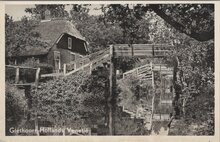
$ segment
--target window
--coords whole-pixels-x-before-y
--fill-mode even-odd
[[[72,38],[70,37],[68,37],[68,49],[72,49]]]

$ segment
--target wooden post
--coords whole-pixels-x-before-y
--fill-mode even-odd
[[[178,62],[179,64],[178,59],[178,57],[174,57],[174,62],[173,77],[173,104],[175,104],[171,107],[173,107],[173,117],[176,117],[176,103],[178,99],[178,98],[177,95],[178,97],[176,88],[177,84],[176,85],[177,78]]]
[[[24,87],[25,91],[24,89],[25,93],[25,98],[27,98],[27,102],[28,110],[29,110],[32,108],[32,104],[33,104],[32,100],[31,91],[31,86],[26,86]],[[27,113],[27,119],[29,122],[30,118],[30,111],[29,111]]]
[[[155,92],[154,79],[153,65],[152,61],[151,60],[151,64],[152,76],[152,86],[153,92],[152,105],[152,111],[150,125],[150,130],[152,130],[152,126],[154,111],[154,104],[155,96]]]
[[[41,135],[39,133],[39,126],[38,119],[38,115],[36,113],[36,117],[34,121],[35,123],[35,131],[37,136]]]
[[[113,135],[114,133],[114,119],[115,103],[115,97],[116,93],[115,95],[116,80],[116,76],[115,61],[114,52],[114,48],[112,45],[110,48],[110,58],[111,56],[110,68],[109,85],[109,95],[108,99],[109,115],[108,113],[109,121],[108,125],[109,129],[109,135]]]
[[[18,84],[19,82],[19,67],[16,67],[16,71],[15,84]]]
[[[35,121],[34,119],[35,127],[35,131],[37,136],[39,136],[40,135],[39,130],[39,125],[38,114],[39,114],[38,110],[39,106],[39,102],[37,102],[37,108],[35,110]],[[39,101],[39,95],[37,93],[37,87],[35,91],[35,92],[37,96],[37,101]]]
[[[35,83],[36,87],[37,87],[39,80],[40,68],[37,68],[36,72]]]
[[[160,104],[159,102],[160,106],[160,120],[161,118],[161,104],[162,90],[162,79],[161,68],[161,64],[160,67]]]
[[[137,67],[136,71],[137,77],[138,75],[138,69]]]
[[[36,110],[36,112],[35,116],[36,114],[35,119],[35,128],[37,136],[41,135],[39,133],[39,128],[38,124],[39,126],[38,121],[38,110]],[[40,68],[37,68],[36,73],[35,84],[36,88],[35,93],[37,93],[37,88],[38,87],[39,79],[40,72]],[[37,95],[39,101],[39,97],[38,94]],[[38,107],[39,109],[39,106]]]
[[[64,64],[63,67],[63,72],[65,76],[66,73],[66,64]]]
[[[77,69],[76,62],[74,64],[74,70],[76,70]]]
[[[89,67],[91,67],[89,69],[89,73],[92,74],[92,61]]]

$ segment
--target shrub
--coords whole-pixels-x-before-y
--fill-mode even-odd
[[[23,93],[22,90],[17,89],[16,87],[11,85],[8,83],[6,83],[6,90],[5,94],[6,106],[6,135],[9,135],[8,129],[11,127],[17,127],[20,123],[23,118],[24,113],[24,109],[27,108],[27,102],[25,98],[22,94]]]

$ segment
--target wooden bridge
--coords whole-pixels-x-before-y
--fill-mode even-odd
[[[95,53],[88,55],[81,59],[71,63],[64,64],[62,73],[44,74],[40,75],[40,68],[35,68],[16,66],[6,65],[6,77],[8,74],[7,68],[8,69],[10,68],[15,69],[15,75],[13,79],[15,85],[37,85],[40,77],[49,77],[68,76],[82,70],[86,70],[89,74],[94,69],[104,63],[110,63],[110,76],[109,78],[110,82],[109,84],[110,88],[110,92],[108,100],[109,110],[110,108],[109,115],[109,134],[112,135],[113,131],[113,123],[111,118],[113,113],[112,106],[114,104],[111,104],[115,90],[116,86],[116,78],[115,59],[119,57],[133,57],[144,58],[142,57],[149,58],[160,58],[169,55],[172,51],[172,46],[164,44],[151,44],[153,45],[147,44],[135,44],[131,45],[125,44],[117,44],[110,47]],[[161,72],[164,71],[167,74],[171,72],[171,70],[165,69],[163,70],[163,66],[160,65],[159,68],[152,63],[147,65],[139,67],[128,72],[123,74],[123,78],[131,74],[136,74],[139,78],[144,79],[151,79],[153,88],[154,88],[154,71],[160,70]],[[35,75],[35,79],[30,81],[20,81],[20,70],[27,69],[34,70]],[[151,124],[153,120],[154,109],[154,104],[152,103],[152,107]],[[78,68],[77,66],[77,62],[83,62]],[[28,77],[28,75],[24,75],[24,79]],[[154,96],[152,101],[154,103]]]

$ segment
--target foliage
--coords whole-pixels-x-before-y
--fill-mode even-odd
[[[109,92],[109,80],[108,78],[109,74],[109,70],[106,68],[99,69],[99,68],[95,71],[93,71],[92,75],[88,78],[82,86],[82,89],[84,93],[82,101],[83,102],[82,109],[89,118],[88,123],[97,122],[100,118],[104,118],[107,119],[107,111],[108,113],[107,103]]]
[[[136,11],[141,11],[143,14],[143,12],[152,11],[152,10],[165,21],[173,27],[179,31],[199,41],[207,41],[211,39],[214,39],[214,4],[151,4],[149,5],[140,5],[138,6]]]
[[[107,76],[102,73],[108,73],[108,71],[103,70],[99,70],[101,74],[94,74],[90,77],[85,74],[87,73],[80,73],[80,72],[76,74],[71,76],[58,78],[54,80],[50,80],[45,83],[40,82],[40,88],[36,90],[34,88],[31,93],[34,94],[34,104],[32,112],[33,119],[37,113],[39,117],[40,115],[41,120],[45,120],[52,122],[58,126],[68,125],[70,126],[73,121],[79,121],[77,120],[83,121],[85,120],[85,124],[91,127],[95,122],[101,118],[105,117],[107,109],[108,85],[108,80]]]
[[[23,92],[15,87],[11,85],[8,83],[6,83],[6,90],[5,95],[6,99],[6,129],[9,129],[11,127],[18,127],[20,123],[23,118],[24,113],[24,109],[28,108],[27,107],[27,102],[24,96],[24,92]]]
[[[138,106],[143,107],[140,105],[146,106],[144,105],[149,105],[151,104],[152,94],[151,96],[152,90],[152,86],[150,81],[142,81],[138,79],[134,76],[130,76],[129,78],[119,81],[119,85],[121,92],[119,95],[118,99],[118,103],[122,105],[127,108],[127,109],[136,111],[136,110]]]
[[[91,52],[95,52],[102,49],[107,47],[110,44],[121,43],[122,39],[121,29],[117,25],[113,26],[106,25],[102,22],[100,21],[98,16],[93,16],[88,14],[89,9],[85,6],[79,5],[75,5],[71,11],[71,15],[70,20],[72,20],[75,26],[86,39],[89,43],[89,51]],[[82,7],[80,8],[74,8],[76,7]]]
[[[128,34],[127,33],[127,29],[131,31],[130,35],[135,37],[134,31],[135,27],[137,30],[136,22],[142,18],[146,17],[146,13],[153,11],[155,13],[173,27],[179,31],[199,41],[206,41],[214,38],[214,4],[157,4],[143,5],[139,4],[131,5],[128,4],[124,5],[116,4],[112,4],[103,8],[104,13],[104,17],[108,17],[106,21],[114,23],[116,22],[120,22],[120,26],[124,29],[124,35]],[[147,29],[146,27],[145,25],[145,29]]]
[[[195,123],[200,126],[196,130],[196,135],[214,135],[214,127],[215,123],[214,118],[214,90],[213,86],[208,86],[207,88],[197,96],[194,96],[190,98],[186,105],[186,116],[187,116],[185,121],[189,123],[187,124]]]
[[[214,45],[214,41],[212,40],[204,42],[200,42],[183,34],[179,33],[175,33],[175,29],[171,29],[166,31],[171,33],[169,34],[172,35],[171,41],[173,42],[175,48],[173,53],[171,57],[166,58],[168,64],[173,65],[173,60],[176,56],[178,59],[179,68],[177,70],[177,74],[178,84],[181,86],[183,93],[189,97],[186,102],[186,117],[185,121],[187,121],[188,125],[195,124],[201,126],[196,131],[196,135],[210,135],[214,134],[214,115],[212,115],[214,108]],[[190,89],[192,93],[190,95],[185,94],[184,90]],[[182,102],[180,102],[180,108],[182,108]],[[209,114],[211,115],[204,115]]]
[[[44,13],[45,13],[46,10],[48,10],[52,13],[50,13],[52,18],[59,17],[66,17],[68,16],[68,12],[65,9],[65,5],[61,4],[57,4],[53,5],[55,4],[51,5],[53,4],[42,5],[36,4],[34,8],[27,8],[26,7],[25,12],[32,14],[32,16],[37,18],[44,19],[45,17]]]
[[[40,89],[33,89],[32,92],[35,102],[34,100],[33,108],[32,113],[33,111],[33,117],[34,117],[36,113],[40,116],[42,120],[46,120],[52,122],[58,126],[63,126],[63,124],[69,125],[72,120],[79,119],[81,116],[81,111],[83,111],[81,106],[82,104],[81,100],[82,101],[81,97],[83,97],[80,87],[84,82],[86,77],[86,73],[78,73],[77,75],[73,75],[71,76],[58,78],[54,80],[49,80],[48,82],[40,84]]]
[[[19,52],[24,51],[29,47],[36,48],[40,46],[42,47],[46,47],[47,44],[40,39],[40,37],[39,33],[33,31],[34,27],[38,26],[38,22],[34,20],[30,20],[26,17],[24,17],[19,21],[14,22],[12,18],[8,15],[6,13],[5,18],[5,39],[6,53],[6,57],[8,57],[15,56],[19,54]]]
[[[148,34],[147,36],[148,30],[148,28],[145,28],[148,26],[148,22],[141,17],[140,14],[135,11],[135,6],[137,5],[131,5],[127,4],[123,5],[119,4],[111,4],[102,7],[102,10],[104,14],[101,16],[100,17],[101,20],[111,25],[120,25],[118,26],[122,29],[123,37],[123,43],[129,43],[127,44],[138,43],[147,43],[148,39]]]

